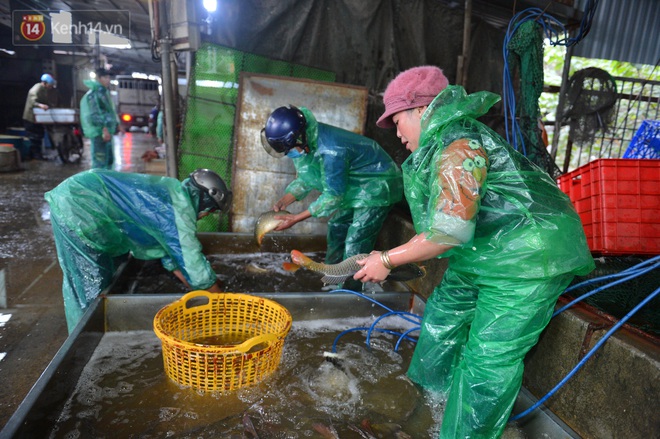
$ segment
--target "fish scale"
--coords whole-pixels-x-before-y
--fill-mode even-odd
[[[368,257],[368,254],[359,254],[348,258],[341,262],[336,264],[325,264],[316,262],[310,259],[311,263],[304,265],[307,269],[325,274],[324,275],[321,280],[326,284],[338,284],[344,282],[348,277],[352,277],[361,268],[356,261]]]

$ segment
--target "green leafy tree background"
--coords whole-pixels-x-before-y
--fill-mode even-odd
[[[595,67],[607,71],[612,77],[619,77],[634,78],[653,81],[660,81],[660,67],[654,66],[609,60],[572,57],[569,72],[569,78],[577,71],[590,67]],[[563,46],[551,46],[547,40],[544,49],[544,82],[546,86],[561,86],[562,74],[567,49]],[[559,93],[543,92],[539,100],[541,115],[544,121],[553,123],[556,119],[556,112],[558,105]],[[555,162],[562,168],[565,155],[565,147],[567,142],[568,130],[561,130],[559,145]],[[571,161],[573,165],[569,167],[573,169],[577,163],[584,164],[590,161],[595,157],[582,157],[574,155]],[[548,129],[549,141],[552,145],[553,133],[553,127],[546,125]]]

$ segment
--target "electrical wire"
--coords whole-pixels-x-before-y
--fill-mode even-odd
[[[544,403],[548,399],[572,377],[600,347],[604,344],[606,340],[643,306],[657,296],[660,292],[660,288],[658,288],[629,312],[606,333],[571,371],[550,391],[533,405],[524,411],[510,418],[509,421],[515,421],[527,415]]]

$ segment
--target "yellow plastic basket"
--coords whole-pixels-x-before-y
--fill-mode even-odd
[[[182,385],[205,391],[229,391],[256,384],[276,370],[280,362],[284,340],[292,325],[292,319],[288,309],[269,299],[238,293],[210,293],[206,291],[193,291],[161,309],[154,318],[154,331],[162,343],[164,366],[167,376]]]

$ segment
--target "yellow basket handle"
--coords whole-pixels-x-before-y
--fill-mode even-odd
[[[266,333],[252,338],[238,345],[234,346],[235,349],[240,352],[245,353],[254,347],[260,344],[269,344],[277,340],[277,335],[272,333]]]
[[[213,296],[219,294],[217,293],[211,293],[205,290],[197,290],[189,292],[180,298],[181,302],[186,302],[186,308],[188,308],[188,306],[187,302],[193,299],[200,297],[205,297],[210,301]]]
[[[179,299],[180,301],[185,302],[186,308],[189,309],[188,302],[193,299],[199,298],[200,297],[204,297],[208,299],[208,303],[210,304],[211,300],[220,296],[232,295],[237,294],[241,294],[239,293],[228,292],[214,293],[210,292],[206,290],[194,290],[196,291],[191,291],[186,294]],[[201,305],[194,305],[197,306],[202,306],[207,304]]]

